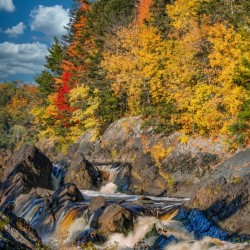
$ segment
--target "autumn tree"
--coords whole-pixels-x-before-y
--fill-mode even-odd
[[[32,107],[40,104],[39,91],[37,87],[30,85],[25,84],[17,81],[0,83],[0,131],[2,135],[0,139],[0,149],[1,147],[12,149],[22,143],[29,143],[35,140],[36,132],[37,134],[36,128],[33,124],[33,120],[34,118],[31,112]]]

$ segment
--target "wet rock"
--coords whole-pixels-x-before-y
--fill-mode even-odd
[[[32,189],[29,194],[23,194],[18,197],[15,202],[13,210],[15,214],[23,218],[29,222],[33,228],[35,228],[41,237],[42,236],[50,235],[56,230],[56,224],[61,216],[63,212],[67,211],[77,202],[85,201],[81,193],[78,189],[75,184],[68,183],[63,186],[57,190],[54,194],[49,190],[42,189],[40,188],[36,189]]]
[[[29,194],[22,194],[15,200],[13,208],[13,212],[18,216],[24,219],[29,222],[29,223],[38,233],[41,236],[52,233],[54,229],[56,221],[53,214],[51,201],[52,197],[52,191],[39,188],[35,189],[32,189]]]
[[[80,189],[86,189],[88,190],[96,188],[100,186],[101,182],[101,175],[98,169],[92,165],[89,161],[86,160],[82,154],[76,154],[72,159],[69,167],[65,176],[64,182],[66,183],[71,182],[75,183],[78,187]]]
[[[101,216],[102,215],[104,210],[103,208],[100,208],[94,211],[89,219],[90,219],[90,227],[96,229],[100,228],[99,227],[99,220]]]
[[[116,204],[112,204],[106,208],[102,214],[99,219],[99,230],[102,234],[107,235],[109,235],[113,233],[122,233],[126,235],[127,233],[133,229],[133,221],[134,217],[130,211]]]
[[[105,240],[103,236],[96,230],[92,228],[86,230],[80,234],[77,238],[74,243],[74,245],[79,246],[83,247],[81,248],[88,247],[89,242],[90,243],[100,244],[104,243]]]
[[[33,146],[28,145],[24,145],[21,149],[15,152],[14,153],[10,160],[10,170],[4,174],[7,175],[7,179],[2,183],[0,193],[0,199],[1,197],[0,206],[6,204],[13,202],[20,194],[30,193],[28,192],[33,188],[40,187],[42,188],[51,189],[51,173],[52,165],[49,159],[37,148]]]
[[[6,214],[8,215],[2,214],[0,216],[0,249],[38,249],[42,248],[43,249],[47,249],[42,243],[40,238],[35,230],[24,220],[15,216],[14,214],[10,213]]]
[[[98,209],[104,207],[106,203],[106,199],[102,196],[98,196],[92,199],[91,200],[89,204],[88,209],[89,214],[91,214]]]
[[[52,198],[52,207],[54,215],[56,220],[58,220],[63,210],[68,206],[73,203],[78,202],[84,201],[84,197],[75,184],[72,183],[68,183],[64,185],[57,190],[55,192]]]
[[[154,224],[152,228],[149,232],[147,232],[144,238],[147,239],[153,237],[158,236],[158,231],[156,227],[156,224]]]

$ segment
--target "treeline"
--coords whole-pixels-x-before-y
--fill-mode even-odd
[[[17,81],[11,82],[0,83],[0,148],[13,149],[19,145],[23,143],[35,143],[36,133],[37,135],[37,129],[33,122],[34,118],[30,111],[35,107],[38,106],[40,102],[39,93],[39,89],[35,86],[25,84]]]
[[[60,42],[56,37],[45,62],[46,69],[36,79],[44,99],[43,104],[34,108],[35,122],[39,128],[41,137],[56,137],[62,143],[74,141],[88,129],[92,129],[96,137],[112,122],[124,116],[139,115],[145,119],[145,124],[152,126],[158,131],[169,133],[180,131],[188,135],[201,135],[213,137],[223,136],[229,140],[245,145],[249,142],[250,108],[249,94],[250,74],[250,43],[249,39],[250,5],[249,0],[174,0],[100,0],[93,2],[77,0],[72,8],[70,22],[67,29],[68,33]]]

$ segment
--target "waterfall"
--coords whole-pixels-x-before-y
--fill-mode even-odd
[[[110,189],[111,187],[112,184],[113,186],[113,191],[115,188],[114,183],[116,186],[118,191],[123,192],[128,190],[130,182],[130,166],[125,164],[113,163],[115,164],[100,164],[95,166],[100,170],[98,171],[100,171],[104,181],[106,181],[106,185],[109,183],[113,183],[106,189]]]
[[[63,186],[63,182],[67,169],[67,167],[65,163],[63,162],[58,162],[53,164],[51,176],[52,182],[52,186],[54,190],[58,189],[62,184]]]

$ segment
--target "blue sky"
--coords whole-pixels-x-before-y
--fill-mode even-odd
[[[21,80],[25,82],[34,82],[34,77],[43,70],[44,59],[53,40],[53,36],[61,37],[66,32],[63,27],[68,23],[69,19],[68,13],[73,1],[69,0],[0,0],[0,82],[16,80]]]

